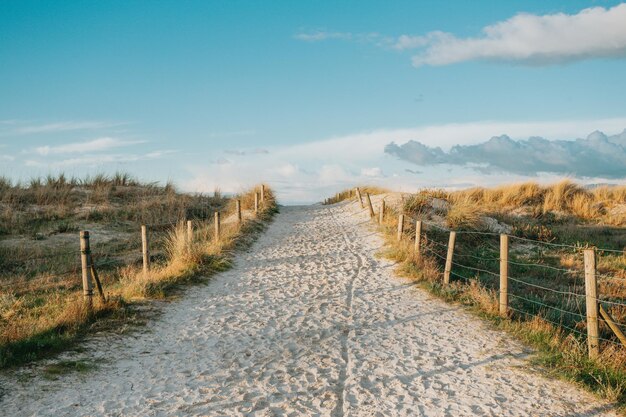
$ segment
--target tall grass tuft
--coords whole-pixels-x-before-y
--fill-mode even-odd
[[[479,205],[466,196],[452,198],[451,204],[447,211],[446,218],[447,226],[452,229],[462,230],[463,229],[476,229],[480,227],[481,223],[481,216],[483,213]]]
[[[230,267],[234,249],[249,244],[278,209],[272,190],[266,187],[266,198],[257,215],[253,215],[254,189],[232,197],[179,194],[173,185],[141,184],[127,174],[116,173],[114,177],[98,175],[80,181],[63,176],[34,180],[26,187],[0,182],[0,202],[9,202],[10,210],[3,211],[0,204],[0,234],[3,226],[8,227],[0,244],[0,368],[26,362],[63,350],[80,338],[97,322],[99,327],[109,321],[99,319],[111,317],[115,320],[129,320],[129,305],[149,299],[166,297],[186,283],[205,280],[207,276]],[[96,299],[93,311],[87,311],[82,301],[79,259],[77,253],[77,231],[87,227],[93,231],[92,250],[99,275],[109,299],[105,304]],[[141,244],[139,233],[141,223],[148,225],[152,258],[150,271],[144,274],[141,263]],[[50,207],[38,207],[32,212],[40,192],[46,197],[62,192],[70,196],[65,204],[50,200]],[[213,234],[213,213],[218,210],[222,213],[222,233],[218,241]],[[234,199],[241,199],[246,221],[242,224],[234,222]],[[36,229],[42,244],[34,240],[27,247],[17,244]],[[184,219],[192,219],[194,226],[193,239],[189,239]],[[53,218],[47,210],[55,210]]]
[[[423,190],[410,196],[394,206],[389,202],[386,208],[390,214],[379,227],[385,238],[384,255],[398,263],[398,273],[416,280],[422,287],[445,300],[465,305],[500,328],[510,332],[537,350],[533,361],[557,376],[571,380],[626,408],[626,347],[622,346],[607,326],[601,323],[600,335],[603,339],[600,358],[591,361],[588,357],[585,337],[585,315],[584,297],[563,294],[584,294],[584,267],[581,255],[574,247],[598,246],[612,251],[598,251],[597,269],[604,278],[598,281],[598,290],[604,300],[620,303],[626,300],[626,186],[614,186],[589,189],[566,180],[553,185],[543,186],[531,182],[490,188],[476,188],[450,192],[442,190]],[[459,233],[456,240],[452,281],[444,287],[442,280],[448,232],[439,227],[445,225],[454,230],[480,231],[484,227],[494,227],[494,220],[498,220],[498,227],[508,227],[508,234],[532,240],[536,243],[511,239],[509,273],[518,281],[509,281],[511,316],[507,319],[500,318],[498,308],[499,231],[490,233]],[[422,252],[420,257],[413,252],[414,230],[408,230],[401,242],[396,240],[397,215],[401,212],[423,220]],[[626,323],[626,307],[613,304],[605,306],[618,322]],[[572,245],[567,247],[544,245],[545,241]]]

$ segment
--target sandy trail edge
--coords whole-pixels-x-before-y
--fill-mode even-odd
[[[526,353],[524,348],[461,309],[431,297],[407,281],[393,275],[393,263],[373,256],[383,242],[368,224],[367,214],[350,202],[331,206],[285,207],[268,230],[248,252],[238,256],[235,268],[214,277],[208,285],[191,288],[184,297],[166,308],[162,316],[148,325],[147,331],[130,337],[95,338],[86,344],[87,353],[66,356],[73,359],[107,360],[98,370],[81,375],[66,375],[52,382],[27,369],[0,375],[0,416],[58,416],[69,415],[144,416],[229,415],[276,416],[316,415],[327,416],[374,416],[417,415],[440,416],[482,415],[505,416],[615,416],[611,407],[568,383],[551,380],[524,370]]]

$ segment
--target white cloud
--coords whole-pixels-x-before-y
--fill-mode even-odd
[[[621,118],[580,120],[508,122],[483,121],[434,125],[402,129],[384,129],[325,139],[291,146],[272,151],[277,156],[291,159],[305,155],[311,158],[323,158],[327,160],[348,160],[361,161],[382,153],[386,144],[392,141],[398,142],[412,140],[417,140],[429,146],[439,146],[445,149],[458,144],[471,144],[480,142],[489,137],[505,134],[514,139],[520,139],[536,136],[550,137],[552,139],[569,139],[596,130],[601,130],[609,134],[620,133],[626,126],[626,117]]]
[[[479,144],[489,137],[507,134],[514,139],[523,139],[533,136],[544,136],[553,139],[568,139],[579,137],[597,129],[612,135],[622,132],[626,125],[626,117],[612,119],[561,121],[517,122],[496,122],[490,121],[467,123],[424,126],[404,129],[385,129],[336,137],[300,144],[271,148],[270,153],[258,158],[235,158],[229,165],[201,164],[184,167],[191,178],[182,184],[186,190],[210,192],[217,186],[225,192],[238,192],[261,181],[268,182],[277,192],[282,203],[308,202],[319,201],[339,190],[360,183],[384,186],[396,190],[411,191],[421,187],[435,187],[485,184],[489,185],[504,181],[518,181],[528,178],[518,174],[479,175],[472,168],[461,166],[433,165],[415,170],[415,165],[410,162],[400,160],[384,152],[386,145],[391,142],[402,143],[415,139],[429,146],[440,146],[448,150],[454,145],[462,144],[466,145]],[[549,175],[540,178],[558,178]]]
[[[362,33],[341,32],[319,30],[311,32],[303,32],[299,33],[294,36],[295,39],[311,43],[332,40],[350,41],[371,44],[380,47],[388,48],[389,47],[394,47],[397,41],[393,38],[376,32]]]
[[[26,134],[49,133],[65,131],[84,130],[92,130],[103,129],[125,125],[129,123],[115,122],[87,121],[65,121],[63,122],[58,122],[45,124],[18,126],[12,129],[9,133],[16,134]],[[23,123],[18,121],[10,121],[6,124],[17,125]]]
[[[101,166],[105,164],[134,162],[159,159],[166,155],[174,153],[176,151],[166,150],[155,151],[144,154],[87,154],[80,156],[58,160],[49,161],[45,161],[30,159],[24,161],[25,165],[29,167],[38,167],[61,168],[83,166]]]
[[[383,176],[383,172],[381,168],[379,167],[373,167],[371,168],[365,168],[361,169],[361,175],[366,177],[370,177],[374,178]]]
[[[621,134],[609,136],[597,131],[589,135],[586,139],[566,140],[549,140],[538,137],[521,140],[514,140],[505,135],[493,137],[482,143],[470,145],[456,145],[448,152],[444,152],[438,147],[427,146],[413,140],[399,146],[392,142],[385,147],[385,152],[421,166],[442,164],[472,167],[480,172],[487,173],[504,172],[530,176],[547,172],[564,175],[573,175],[579,177],[600,177],[616,179],[626,178],[626,129]]]
[[[234,149],[230,149],[223,151],[228,154],[240,156],[249,155],[268,154],[269,152],[268,150],[261,148],[257,148],[253,149],[246,150]]]
[[[210,138],[219,138],[232,137],[247,136],[251,136],[256,134],[256,130],[236,130],[238,131],[233,131],[215,132],[209,133],[208,136]]]
[[[596,7],[584,9],[575,14],[558,13],[545,15],[537,15],[526,13],[520,13],[508,19],[483,27],[480,36],[463,38],[441,31],[434,31],[421,35],[409,35],[405,34],[395,38],[377,33],[357,33],[321,30],[310,32],[304,32],[294,35],[296,39],[308,42],[317,42],[331,40],[363,42],[390,49],[419,51],[412,59],[413,65],[417,67],[426,65],[439,66],[474,60],[503,61],[534,65],[545,65],[596,58],[626,58],[626,2],[610,8]]]
[[[309,42],[314,42],[332,39],[351,40],[353,37],[352,33],[346,32],[333,32],[320,30],[316,30],[318,31],[308,32],[309,33],[302,32],[295,35],[294,37],[299,40]]]
[[[402,35],[398,37],[392,45],[393,49],[401,50],[414,49],[426,46],[435,39],[438,39],[446,35],[442,32],[436,31],[428,34],[424,36],[420,36]]]
[[[174,150],[157,150],[148,153],[144,155],[146,159],[155,159],[163,157],[163,156],[172,154],[178,152]]]
[[[484,60],[505,61],[541,65],[596,58],[613,58],[626,56],[626,2],[608,9],[600,7],[589,8],[572,15],[561,13],[546,15],[536,15],[525,13],[520,13],[509,19],[484,27],[480,37],[460,38],[448,33],[432,32],[423,36],[401,36],[395,44],[396,49],[426,48],[413,57],[412,63],[417,67],[425,65],[439,66],[472,60]]]
[[[289,163],[276,167],[275,172],[284,177],[292,177],[299,172],[299,168],[296,165]]]
[[[35,148],[36,153],[43,156],[57,154],[83,153],[94,152],[98,152],[121,147],[129,146],[146,142],[144,141],[126,141],[109,137],[104,137],[89,141],[69,143],[56,146],[50,146],[48,145]]]
[[[316,180],[321,181],[321,183],[325,185],[351,181],[350,180],[355,177],[351,173],[347,171],[343,165],[337,164],[329,164],[321,166],[318,172]]]

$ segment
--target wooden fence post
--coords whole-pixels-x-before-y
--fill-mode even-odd
[[[371,201],[369,193],[366,193],[366,197],[368,204],[370,216],[370,218],[375,218],[375,215]]]
[[[238,198],[236,201],[236,209],[237,219],[238,223],[241,223],[242,221],[241,202]]]
[[[509,247],[509,237],[505,234],[500,234],[500,278],[499,301],[499,312],[502,317],[507,317],[508,313],[508,269]]]
[[[192,220],[188,220],[187,223],[187,239],[189,244],[191,244],[193,240],[193,227]]]
[[[261,204],[265,203],[264,202],[265,190],[265,186],[263,183],[261,186],[260,201]]]
[[[259,193],[257,192],[255,192],[254,206],[254,210],[255,214],[258,214],[259,208]]]
[[[421,249],[421,235],[422,223],[421,219],[416,221],[415,240],[414,251],[418,258],[422,255],[420,253]]]
[[[359,201],[361,208],[364,208],[364,205],[361,194],[359,187],[356,187],[355,190],[357,198]]]
[[[379,224],[383,225],[384,219],[385,205],[385,201],[384,198],[381,202],[381,204],[379,214]]]
[[[449,285],[452,266],[454,248],[455,244],[456,232],[452,231],[450,233],[448,247],[446,260],[444,272],[444,284]]]
[[[214,215],[214,224],[215,230],[214,239],[217,243],[220,239],[221,228],[220,221],[220,212],[216,211]]]
[[[584,254],[585,282],[586,302],[587,330],[587,336],[589,355],[590,360],[598,357],[599,353],[599,336],[597,291],[596,270],[596,264],[595,249],[585,249]]]
[[[89,231],[80,231],[80,238],[81,264],[82,274],[83,296],[89,307],[92,307],[93,297],[93,286],[91,278],[90,260],[91,260],[90,254]]]
[[[399,217],[398,221],[397,238],[398,241],[401,241],[404,229],[404,214],[400,214]]]
[[[150,268],[149,247],[147,233],[147,229],[145,225],[142,225],[141,228],[142,247],[143,267],[143,272],[146,276]]]

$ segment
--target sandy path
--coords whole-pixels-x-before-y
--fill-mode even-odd
[[[1,375],[0,382],[4,394],[0,404],[1,416],[48,416],[81,415],[135,416],[232,415],[281,416],[285,415],[363,416],[421,415],[436,416],[485,415],[500,416],[588,416],[613,415],[609,408],[573,386],[524,371],[524,350],[506,335],[489,329],[484,323],[458,308],[435,299],[393,275],[393,264],[373,256],[382,243],[368,226],[364,213],[354,214],[353,205],[284,207],[274,223],[249,252],[239,255],[236,267],[215,277],[209,285],[193,287],[182,299],[166,307],[163,316],[149,324],[146,332],[107,340],[97,338],[86,344],[92,358],[113,358],[94,371],[81,375],[67,375],[54,382],[39,378],[25,380],[12,375]]]

